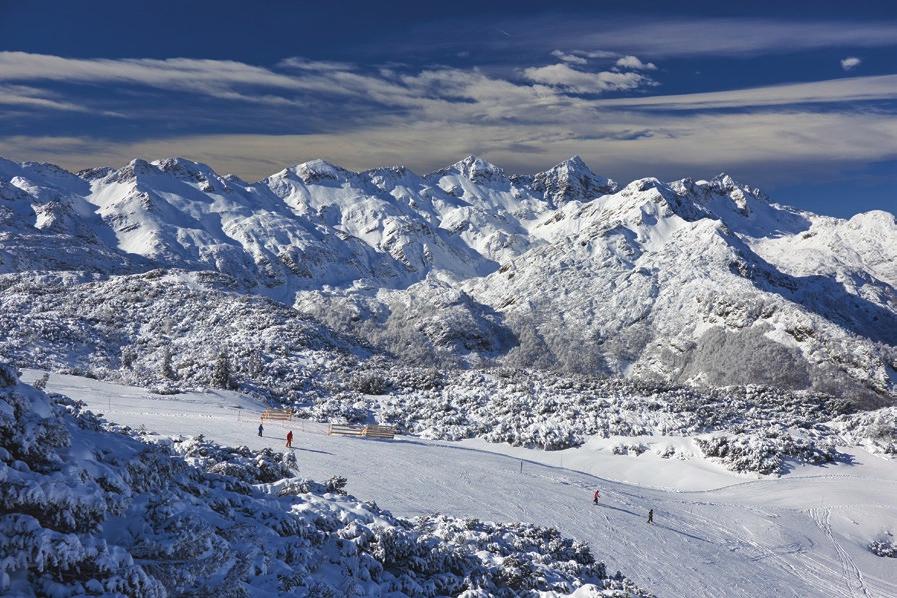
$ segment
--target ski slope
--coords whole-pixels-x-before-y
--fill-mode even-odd
[[[518,520],[557,527],[566,535],[589,542],[597,557],[659,596],[844,596],[897,596],[897,562],[871,554],[866,547],[875,535],[887,530],[897,531],[897,463],[852,449],[854,464],[829,467],[800,467],[782,479],[758,479],[734,475],[701,460],[664,460],[654,456],[614,456],[591,447],[551,453],[476,442],[452,443],[401,437],[389,442],[327,436],[323,425],[309,422],[269,423],[262,438],[257,436],[258,416],[264,406],[247,397],[228,392],[189,393],[161,396],[147,390],[51,373],[47,389],[82,400],[109,420],[167,435],[203,435],[224,444],[282,448],[287,427],[294,431],[294,443],[302,475],[320,480],[339,473],[349,479],[348,491],[403,516],[435,512],[500,521]],[[591,504],[591,495],[597,486],[603,497],[598,507]],[[656,526],[646,524],[647,511],[654,508]],[[25,371],[24,381],[32,382],[41,372]]]

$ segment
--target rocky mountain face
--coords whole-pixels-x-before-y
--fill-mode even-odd
[[[254,184],[215,173],[210,167],[180,158],[151,162],[136,160],[121,169],[99,168],[72,174],[51,165],[0,160],[0,268],[5,308],[27,319],[30,301],[22,300],[22,287],[39,294],[42,279],[51,280],[55,294],[61,279],[78,294],[121,287],[97,282],[161,269],[217,273],[234,295],[261,295],[287,306],[372,350],[417,363],[500,364],[713,385],[760,384],[839,393],[866,404],[886,402],[897,386],[897,227],[893,214],[872,211],[847,220],[819,216],[773,203],[760,191],[721,175],[711,180],[636,180],[624,187],[593,173],[578,156],[536,175],[511,175],[473,155],[423,177],[401,166],[356,173],[319,160],[288,168]],[[202,285],[202,277],[192,276],[188,285]]]

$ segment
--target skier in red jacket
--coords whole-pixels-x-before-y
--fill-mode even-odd
[[[600,498],[600,490],[598,489],[597,488],[593,496],[593,503],[597,505]]]
[[[286,437],[286,447],[291,448],[292,448],[292,445],[293,435],[292,431],[289,431]]]

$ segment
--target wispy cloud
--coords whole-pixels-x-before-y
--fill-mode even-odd
[[[840,61],[841,66],[843,70],[848,71],[860,65],[862,61],[856,57],[846,57]]]
[[[615,63],[617,67],[641,70],[657,70],[656,65],[650,62],[644,63],[637,57],[632,55],[628,55],[620,58]]]
[[[585,58],[576,54],[566,53],[560,50],[552,50],[551,55],[560,60],[566,62],[573,64],[584,65],[588,63],[588,60]]]
[[[593,47],[618,54],[633,54],[655,59],[664,57],[710,55],[720,56],[768,54],[826,48],[858,47],[869,48],[897,45],[897,21],[798,21],[757,18],[619,19],[582,19],[572,22],[568,19],[552,20],[546,17],[539,17],[538,27],[543,36],[538,40],[526,39],[527,44],[546,44],[553,48],[568,48],[572,39],[581,48]],[[513,28],[523,30],[535,28],[533,24],[521,18]]]
[[[71,96],[53,95],[50,83],[105,83],[107,88],[144,86],[214,97],[222,102],[207,104],[213,118],[220,109],[221,135],[197,135],[184,130],[166,139],[148,137],[138,141],[60,136],[21,135],[0,139],[0,154],[53,160],[70,167],[123,162],[135,156],[152,158],[183,153],[248,178],[263,177],[285,163],[321,156],[359,168],[390,162],[407,162],[419,170],[437,166],[470,152],[483,152],[517,170],[532,170],[565,155],[581,153],[610,174],[627,177],[632,164],[654,164],[661,168],[677,166],[687,173],[710,164],[720,168],[743,163],[764,163],[775,169],[800,160],[874,160],[897,155],[897,120],[891,112],[861,108],[856,102],[897,100],[897,75],[850,78],[704,93],[614,98],[599,97],[609,91],[646,90],[655,83],[643,72],[647,65],[633,54],[615,55],[628,70],[588,71],[582,63],[563,61],[500,75],[473,68],[436,67],[415,69],[399,66],[366,69],[347,63],[332,63],[290,58],[269,69],[232,61],[180,59],[85,60],[18,53],[0,53],[0,101],[58,111],[90,108],[90,96],[79,96],[76,84]],[[309,126],[300,133],[287,127],[237,135],[227,131],[234,114],[231,102],[240,102],[269,114],[294,114]]]
[[[405,163],[422,173],[449,163],[467,153],[482,153],[512,171],[533,172],[572,154],[580,154],[599,171],[623,180],[645,175],[707,176],[721,169],[780,171],[808,161],[826,165],[838,161],[868,161],[897,156],[897,119],[884,120],[872,113],[850,114],[793,111],[780,113],[700,114],[676,119],[649,113],[618,113],[613,119],[579,123],[539,125],[413,122],[397,126],[378,125],[341,133],[319,133],[304,135],[193,135],[133,142],[111,142],[102,139],[14,137],[0,140],[0,155],[45,159],[73,169],[100,164],[120,165],[135,157],[153,159],[180,154],[208,163],[221,172],[233,172],[249,180],[260,179],[291,163],[322,157],[358,170],[388,163]]]
[[[667,109],[685,109],[692,110],[734,108],[753,108],[767,106],[827,103],[838,103],[897,99],[897,75],[844,78],[804,83],[774,85],[715,92],[606,99],[595,100],[594,105],[604,107],[651,107]]]
[[[656,84],[653,80],[640,74],[632,72],[625,72],[605,71],[593,73],[575,69],[564,63],[559,63],[553,65],[525,68],[522,72],[527,79],[534,82],[556,87],[576,93],[587,94],[598,94],[610,91],[622,91],[631,90]]]
[[[55,99],[45,90],[33,87],[20,85],[0,85],[0,105],[7,105],[63,111],[87,111],[87,107],[70,102]]]

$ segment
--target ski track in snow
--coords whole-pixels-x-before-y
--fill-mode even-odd
[[[294,431],[300,475],[321,480],[335,474],[346,475],[351,493],[400,515],[411,516],[438,512],[498,521],[523,521],[557,527],[566,535],[589,542],[597,558],[660,596],[718,597],[723,596],[790,596],[897,597],[897,567],[892,560],[873,556],[865,547],[875,532],[897,528],[897,464],[864,458],[846,474],[792,474],[784,478],[749,480],[732,475],[732,484],[709,490],[671,492],[607,480],[590,474],[537,462],[544,453],[533,451],[529,460],[451,443],[402,436],[391,442],[326,436],[326,426],[312,422],[268,423],[263,438],[257,437],[258,415],[264,406],[247,397],[222,391],[160,396],[145,390],[52,373],[46,390],[79,398],[112,421],[168,435],[203,435],[222,444],[282,449],[287,426]],[[591,496],[597,486],[603,493],[598,506],[592,505]],[[596,454],[595,461],[629,458]],[[647,524],[648,509],[655,510],[655,525]],[[31,382],[39,373],[26,370],[24,379]],[[833,512],[845,514],[833,522]]]

